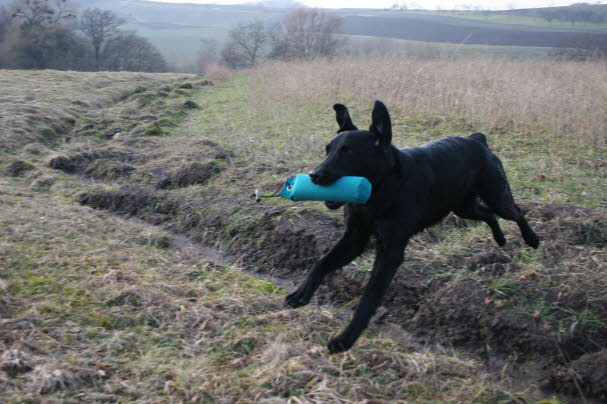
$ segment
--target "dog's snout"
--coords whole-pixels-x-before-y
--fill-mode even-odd
[[[309,175],[311,180],[314,184],[324,186],[329,185],[339,178],[339,176],[336,176],[334,171],[328,171],[325,167],[321,165],[321,166],[317,167],[310,171]]]
[[[309,174],[311,180],[314,184],[321,185],[326,185],[325,183],[330,180],[329,179],[330,175],[326,169],[322,169],[316,168],[312,170],[311,170]]]
[[[317,171],[315,170],[311,170],[309,173],[310,179],[311,179],[313,183],[317,183],[319,181],[320,177]]]

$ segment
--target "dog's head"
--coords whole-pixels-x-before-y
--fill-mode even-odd
[[[309,173],[312,181],[319,185],[328,185],[344,176],[359,176],[366,177],[374,186],[388,172],[393,165],[393,153],[391,153],[391,120],[387,109],[381,101],[376,101],[372,113],[372,120],[369,130],[360,130],[353,124],[347,108],[341,104],[335,104],[333,107],[336,113],[336,119],[339,126],[338,135],[326,145],[326,158]]]

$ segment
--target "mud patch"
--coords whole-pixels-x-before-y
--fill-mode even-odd
[[[542,333],[538,335],[534,332],[540,328],[521,316],[515,315],[495,304],[493,299],[487,289],[488,283],[470,279],[465,279],[446,286],[435,293],[426,303],[422,304],[414,320],[413,325],[419,336],[444,343],[450,343],[476,350],[480,347],[497,351],[501,353],[520,352],[526,353],[535,352],[545,353],[546,348],[554,346],[552,339]]]
[[[558,362],[564,362],[607,345],[607,328],[588,311],[568,304],[563,296],[559,296],[556,291],[542,288],[532,282],[497,279],[492,281],[471,279],[464,279],[450,284],[436,291],[426,303],[422,304],[413,322],[417,335],[441,342],[463,346],[477,351],[480,346],[488,354],[495,353],[509,355],[515,354],[521,358],[548,357]]]
[[[558,392],[571,395],[583,395],[586,397],[602,400],[607,400],[607,350],[603,350],[592,354],[587,354],[572,362],[567,367],[559,367],[552,372],[546,386],[551,389]]]

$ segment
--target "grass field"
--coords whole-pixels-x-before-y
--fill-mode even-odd
[[[1,157],[0,170],[0,398],[7,402],[287,402],[342,403],[356,402],[533,403],[598,402],[605,397],[602,368],[607,345],[606,242],[604,139],[588,129],[604,124],[588,112],[605,109],[606,98],[600,85],[587,92],[584,80],[600,81],[602,72],[591,65],[543,65],[538,77],[532,65],[481,64],[484,81],[473,75],[473,65],[450,62],[406,66],[386,61],[368,65],[355,63],[270,65],[211,85],[204,77],[177,75],[172,83],[161,75],[148,75],[159,84],[128,93],[101,108],[83,110],[70,129],[71,142],[63,145],[54,138],[26,140]],[[281,303],[309,266],[341,232],[339,213],[326,211],[320,203],[295,204],[276,199],[257,205],[248,198],[255,186],[271,193],[288,175],[310,169],[322,158],[322,150],[336,130],[331,104],[346,102],[357,125],[366,126],[372,101],[381,93],[392,114],[396,145],[413,146],[450,134],[482,130],[504,162],[516,197],[544,242],[537,252],[524,248],[515,226],[503,222],[509,244],[502,249],[495,247],[485,226],[449,217],[444,224],[415,238],[378,318],[350,353],[328,356],[325,346],[328,337],[345,325],[373,258],[367,254],[322,286],[312,306],[291,310]],[[546,106],[542,85],[558,98],[568,93],[572,103],[586,109],[548,120],[554,110]],[[376,72],[389,68],[406,76],[418,72],[404,87],[386,92],[394,83]],[[72,99],[92,97],[89,86],[72,86],[69,98],[56,96],[56,108],[68,108]],[[139,80],[107,73],[103,79],[135,90]],[[22,81],[25,92],[37,76],[42,89],[56,72],[39,72]],[[553,83],[578,69],[579,78],[561,93]],[[484,100],[502,94],[501,115]],[[12,129],[28,129],[27,119],[14,119]],[[527,80],[540,80],[536,87],[524,90]],[[516,89],[508,74],[518,77]]]
[[[489,59],[526,60],[544,61],[551,59],[552,48],[542,47],[495,46],[443,43],[434,43],[391,38],[384,38],[368,36],[348,35],[342,35],[346,42],[340,53],[344,54],[346,58],[393,57],[404,57],[423,60]]]
[[[418,13],[432,15],[443,15],[458,18],[468,19],[500,24],[508,24],[554,28],[579,29],[584,29],[603,30],[607,29],[607,23],[599,23],[577,22],[574,25],[566,21],[554,20],[550,22],[543,18],[521,15],[516,15],[506,12],[491,12],[487,13],[470,11],[415,11]]]

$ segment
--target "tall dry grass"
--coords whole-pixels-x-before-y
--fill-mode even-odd
[[[447,60],[419,60],[396,58],[383,58],[368,60],[319,60],[303,63],[272,62],[250,73],[264,90],[286,96],[328,102],[344,102],[370,105],[376,98],[384,101],[390,110],[408,116],[441,116],[447,119],[462,119],[480,131],[492,131],[527,132],[531,135],[539,135],[547,141],[558,140],[560,145],[582,146],[586,149],[602,150],[606,144],[607,122],[607,69],[605,64],[593,63],[514,61],[487,59]]]

